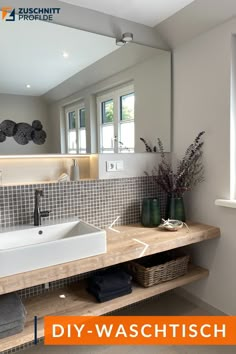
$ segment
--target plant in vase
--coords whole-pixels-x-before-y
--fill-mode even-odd
[[[157,146],[152,147],[147,143],[145,139],[141,138],[139,139],[145,144],[146,152],[159,152],[161,157],[161,161],[158,166],[153,169],[152,173],[155,181],[167,195],[167,201],[166,218],[175,219],[185,221],[185,215],[183,199],[184,192],[191,190],[198,184],[204,180],[204,167],[202,161],[202,157],[203,153],[202,149],[203,145],[202,137],[205,132],[201,131],[197,136],[192,144],[187,149],[182,159],[177,161],[176,168],[174,170],[171,162],[167,159],[162,141],[158,138],[157,141]]]

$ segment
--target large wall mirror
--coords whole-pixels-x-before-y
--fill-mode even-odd
[[[169,52],[132,43],[119,47],[115,44],[115,39],[58,25],[38,21],[32,22],[23,21],[7,22],[0,22],[2,52],[0,58],[0,155],[34,154],[95,153],[117,152],[122,153],[144,152],[145,148],[140,140],[141,136],[154,145],[158,136],[163,140],[166,151],[170,151],[171,121],[171,60]],[[40,130],[46,133],[41,140],[36,138],[41,136]]]

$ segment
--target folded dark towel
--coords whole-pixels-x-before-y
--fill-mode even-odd
[[[10,294],[5,294],[0,296],[0,326],[3,325],[7,324],[20,320],[20,321],[25,319],[25,313],[26,315],[25,309],[23,305],[19,296],[15,293],[8,293]]]
[[[115,289],[116,290],[111,289],[104,291],[100,291],[97,287],[90,284],[88,288],[88,291],[90,291],[94,294],[96,294],[101,297],[112,296],[117,294],[118,293],[128,291],[131,289],[131,285],[127,285],[122,287],[123,288]]]
[[[127,290],[129,291],[123,291],[118,294],[118,292],[116,295],[110,296],[99,297],[99,302],[104,302],[109,301],[118,297],[119,297],[130,294],[131,292],[132,294],[132,289]]]
[[[24,324],[22,324],[18,326],[2,332],[0,334],[0,339],[10,336],[14,335],[23,331],[24,327]]]
[[[20,326],[24,325],[25,321],[25,319],[20,319],[22,320],[13,321],[13,322],[2,325],[0,325],[0,334],[5,331],[7,331]]]
[[[89,292],[93,295],[94,295],[98,302],[103,302],[111,300],[121,296],[123,296],[131,293],[132,291],[131,287],[129,287],[129,288],[114,292],[107,295],[100,295],[99,293],[95,292],[94,292],[90,289],[88,289]]]
[[[115,271],[117,272],[106,273],[92,276],[89,280],[89,286],[90,284],[94,286],[95,286],[101,291],[107,291],[121,289],[126,286],[131,284],[132,277],[128,274],[123,271]]]

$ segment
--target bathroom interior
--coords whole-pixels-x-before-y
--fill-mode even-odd
[[[40,7],[59,7],[60,11],[51,22],[37,21],[19,21],[16,13],[14,22],[0,21],[1,45],[5,50],[0,58],[0,306],[0,353],[7,354],[20,351],[27,353],[118,353],[121,349],[126,353],[216,353],[223,348],[198,346],[198,352],[194,347],[160,346],[90,347],[48,347],[44,345],[44,316],[117,315],[236,315],[235,295],[236,287],[232,274],[235,264],[236,243],[234,234],[236,199],[235,127],[236,9],[232,1],[208,0],[184,1],[167,15],[158,15],[157,9],[142,12],[140,8],[129,7],[130,16],[102,8],[105,3],[91,7],[94,1],[73,0],[55,1],[41,1]],[[168,195],[152,175],[163,161],[162,153],[152,151],[159,138],[163,145],[165,161],[173,168],[200,132],[204,132],[202,163],[204,167],[204,180],[185,193],[183,200],[186,217],[182,218],[181,228],[175,232],[158,227],[162,219],[170,218],[167,214]],[[87,289],[87,283],[105,274],[113,284],[116,275],[126,277],[135,261],[175,250],[186,253],[191,260],[185,273],[170,280],[146,286],[141,285],[132,272],[132,287],[116,296],[100,297]],[[159,222],[152,228],[142,220],[144,201],[158,201]],[[235,353],[235,347],[226,346],[224,353]],[[35,345],[35,316],[37,316],[37,345]],[[11,8],[19,8],[19,1],[12,0]],[[22,7],[30,7],[29,1],[20,1]],[[141,138],[145,139],[152,152],[148,152]]]

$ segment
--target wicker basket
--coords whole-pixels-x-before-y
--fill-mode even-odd
[[[173,259],[161,264],[159,264],[158,258],[157,261],[157,265],[151,266],[147,266],[154,263],[158,255],[150,256],[146,257],[142,259],[134,261],[127,262],[128,270],[132,275],[134,280],[135,280],[141,285],[145,287],[149,287],[160,283],[168,281],[183,275],[187,273],[189,260],[190,260],[190,255],[177,255],[174,253],[172,254],[168,251],[168,257]]]

